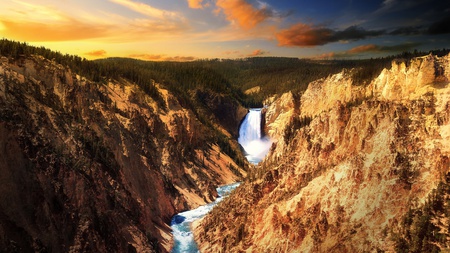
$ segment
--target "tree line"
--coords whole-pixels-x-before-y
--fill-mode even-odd
[[[2,39],[0,43],[0,54],[16,58],[25,55],[37,54],[70,68],[74,71],[94,81],[99,82],[111,79],[125,78],[139,85],[143,90],[157,101],[163,105],[162,97],[154,86],[154,82],[159,83],[174,93],[186,104],[195,104],[188,92],[196,89],[208,90],[235,98],[241,104],[247,107],[255,107],[262,106],[262,101],[270,96],[284,93],[288,91],[304,91],[310,82],[340,72],[343,68],[354,69],[352,76],[355,85],[365,85],[376,76],[385,68],[389,68],[393,59],[406,62],[414,57],[430,54],[441,56],[449,53],[449,49],[443,49],[426,52],[416,51],[403,53],[386,57],[358,60],[315,60],[280,57],[259,57],[236,59],[205,59],[189,62],[157,62],[145,61],[127,58],[109,58],[91,61],[81,57],[53,51],[44,47],[31,46],[25,43]],[[245,91],[258,86],[260,91],[245,95]]]

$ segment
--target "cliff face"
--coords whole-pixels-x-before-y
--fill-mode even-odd
[[[91,82],[62,66],[38,56],[16,59],[1,58],[0,67],[0,248],[13,252],[165,252],[171,248],[170,219],[176,213],[211,201],[216,197],[215,186],[238,180],[245,172],[215,144],[211,142],[212,130],[200,122],[191,110],[182,107],[170,92],[159,87],[167,108],[161,108],[137,86],[124,80],[112,80],[101,83]],[[218,128],[225,132],[224,128],[217,124]]]
[[[421,206],[449,171],[450,143],[450,55],[440,58],[430,55],[402,63],[393,62],[391,69],[386,69],[367,86],[353,86],[350,71],[346,70],[338,74],[313,82],[301,96],[289,93],[270,101],[266,113],[266,132],[275,140],[271,151],[263,163],[249,172],[248,180],[200,222],[196,228],[196,236],[202,252],[355,252],[394,251],[398,244],[393,238],[404,230],[404,216],[410,210]],[[433,244],[442,249],[448,247],[448,219],[442,217],[437,219],[430,219],[430,224],[441,228],[442,239]]]

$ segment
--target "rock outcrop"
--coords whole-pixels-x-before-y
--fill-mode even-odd
[[[264,162],[249,172],[248,180],[196,225],[196,238],[203,252],[393,252],[398,245],[394,238],[403,228],[405,214],[412,208],[421,207],[449,171],[450,138],[450,55],[443,57],[429,55],[406,62],[393,62],[391,68],[383,70],[380,75],[365,86],[354,86],[350,70],[345,70],[338,74],[312,82],[304,93],[299,95],[289,93],[269,101],[266,113],[266,131],[274,142],[271,151]],[[432,244],[441,249],[449,248],[448,219],[443,217],[429,221],[442,229],[440,239]]]
[[[0,64],[0,248],[10,252],[166,252],[171,248],[170,219],[176,213],[212,201],[216,196],[215,186],[237,181],[246,173],[212,141],[214,133],[211,127],[201,123],[192,110],[184,108],[170,92],[162,87],[158,87],[167,107],[163,108],[135,84],[124,80],[111,80],[100,83],[87,80],[63,66],[38,56],[17,59],[2,57]],[[231,136],[218,122],[215,127]],[[227,110],[239,110],[228,105]]]

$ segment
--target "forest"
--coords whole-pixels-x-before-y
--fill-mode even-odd
[[[366,85],[367,81],[378,75],[384,68],[389,68],[392,60],[406,61],[414,57],[430,54],[443,55],[449,53],[448,49],[437,50],[428,52],[405,52],[400,54],[382,58],[355,60],[316,60],[280,57],[259,57],[235,59],[205,59],[188,62],[164,62],[146,61],[127,58],[107,58],[93,61],[77,56],[53,51],[44,47],[36,47],[20,42],[4,39],[0,41],[0,55],[10,56],[14,58],[36,54],[68,67],[74,72],[78,73],[95,82],[105,82],[110,79],[124,78],[137,84],[149,95],[164,107],[161,95],[154,86],[155,81],[176,94],[181,103],[195,108],[199,104],[195,97],[189,95],[190,91],[201,90],[207,90],[232,97],[245,107],[261,107],[263,100],[271,96],[284,93],[288,91],[301,92],[305,90],[310,82],[339,72],[344,68],[353,69],[354,85]],[[257,92],[245,92],[257,87]]]

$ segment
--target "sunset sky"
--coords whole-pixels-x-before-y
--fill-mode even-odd
[[[91,59],[110,57],[129,57],[150,60],[166,60],[185,61],[203,58],[237,58],[255,56],[281,56],[307,58],[364,58],[381,56],[415,49],[427,51],[433,49],[450,48],[450,0],[358,0],[335,0],[331,1],[317,0],[268,0],[264,1],[246,0],[1,0],[0,17],[0,37],[27,42],[32,45],[43,46],[65,53],[74,54]]]

